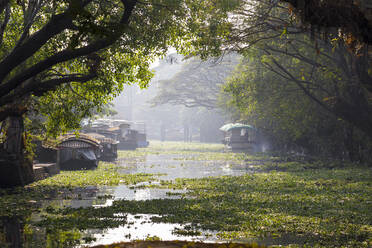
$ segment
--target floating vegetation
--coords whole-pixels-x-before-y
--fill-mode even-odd
[[[262,173],[237,177],[227,177],[196,179],[179,179],[161,183],[175,189],[188,189],[188,195],[192,199],[160,200],[125,203],[126,208],[135,209],[146,209],[149,213],[165,215],[159,221],[167,221],[181,223],[191,222],[199,228],[219,231],[224,235],[220,237],[232,239],[238,238],[261,237],[291,233],[301,237],[308,237],[303,242],[313,245],[318,244],[327,247],[369,247],[372,241],[372,216],[370,212],[372,208],[372,172],[366,168],[349,168],[331,170],[327,169],[303,170],[295,173],[281,172]],[[120,202],[115,203],[121,206]]]
[[[270,155],[218,152],[211,149],[207,152],[197,152],[198,146],[190,145],[189,151],[181,150],[177,157],[192,158],[197,162],[190,166],[188,161],[171,161],[175,156],[164,156],[168,152],[162,146],[121,152],[122,159],[145,160],[148,152],[160,152],[149,157],[156,159],[143,164],[145,171],[161,168],[169,170],[160,160],[166,157],[179,173],[177,178],[173,180],[158,178],[158,174],[138,173],[136,169],[130,172],[135,174],[122,174],[123,167],[134,165],[129,163],[101,163],[96,170],[63,172],[59,175],[35,183],[27,187],[10,190],[2,190],[0,200],[0,215],[6,221],[12,221],[16,215],[20,224],[25,223],[24,233],[29,242],[35,242],[35,235],[42,234],[44,242],[31,247],[47,247],[46,242],[52,242],[52,247],[72,247],[93,241],[97,238],[89,234],[97,232],[104,236],[104,230],[119,228],[136,228],[142,225],[167,223],[179,226],[172,232],[182,237],[195,237],[213,235],[213,240],[255,242],[262,244],[296,247],[372,247],[372,172],[370,168],[334,161],[303,161]],[[253,169],[237,176],[221,176],[197,178],[181,178],[187,170],[205,169],[205,163],[225,158],[225,163],[214,163],[229,169],[237,165],[248,166]],[[97,194],[100,185],[128,184],[126,192],[146,194],[161,187],[165,200],[145,195],[145,198],[116,198],[107,191]],[[132,232],[123,234],[122,240],[135,239],[136,235]],[[162,237],[153,234],[148,237],[153,243]],[[69,207],[54,200],[62,198],[72,206]],[[88,206],[78,207],[80,201],[90,201]],[[174,143],[170,151],[176,154],[178,145]],[[39,218],[30,218],[35,212]],[[120,186],[111,188],[124,190]]]
[[[119,168],[116,164],[104,162],[100,162],[100,163],[97,169],[93,170],[67,171],[61,171],[61,173],[52,177],[33,183],[31,187],[39,186],[66,187],[78,187],[96,185],[106,185],[131,184],[136,184],[142,182],[153,180],[155,179],[156,175],[150,174],[141,173],[137,174],[123,174],[118,172]]]
[[[200,242],[178,241],[160,241],[155,239],[155,240],[138,241],[118,243],[110,245],[102,245],[91,247],[94,248],[151,248],[149,247],[156,248],[163,248],[167,247],[178,248],[263,248],[266,246],[262,246],[255,243],[251,244],[235,243],[227,243],[229,244],[221,243],[204,243]]]
[[[274,237],[290,235],[296,238],[298,245],[306,245],[321,247],[369,247],[372,240],[372,217],[370,213],[372,202],[372,173],[362,168],[349,168],[331,170],[327,169],[304,170],[297,172],[277,172],[263,173],[233,177],[226,176],[213,178],[191,179],[178,179],[174,181],[163,181],[163,186],[178,189],[188,188],[187,198],[175,199],[160,199],[141,201],[118,200],[113,202],[112,206],[101,208],[97,210],[93,208],[75,209],[62,209],[56,212],[56,216],[65,215],[85,216],[90,214],[103,217],[114,216],[120,213],[143,214],[157,215],[151,218],[152,222],[176,223],[185,224],[191,223],[187,232],[179,230],[179,235],[186,235],[189,231],[195,233],[200,230],[212,230],[218,232],[218,237],[229,240]],[[290,244],[279,239],[282,244]]]
[[[172,232],[175,234],[183,236],[198,236],[202,235],[201,231],[197,230],[193,230],[190,226],[186,226],[186,227],[182,229],[178,228],[174,228],[176,229]]]

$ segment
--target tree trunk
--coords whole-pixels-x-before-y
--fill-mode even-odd
[[[361,80],[356,76],[352,76],[348,84],[348,87],[346,91],[348,95],[345,97],[336,99],[336,100],[332,107],[333,112],[336,116],[340,117],[349,123],[363,132],[372,140],[372,111],[369,101],[362,84]]]
[[[14,117],[10,117],[5,121],[5,125],[6,139],[4,143],[4,150],[8,153],[13,154],[17,157],[21,156],[23,152],[23,135],[24,129],[23,122],[23,118],[19,116],[12,116]]]
[[[23,186],[33,181],[34,181],[34,177],[32,161],[25,157],[24,132],[23,118],[20,116],[10,116],[3,122],[2,131],[5,135],[5,140],[2,146],[0,154],[0,187],[6,187]]]
[[[354,141],[353,127],[349,125],[348,124],[345,128],[344,126],[344,145],[346,149],[346,159],[350,160],[351,161],[355,161],[359,160],[357,159]]]
[[[23,228],[18,218],[13,216],[14,217],[3,217],[2,219],[4,232],[6,237],[6,242],[10,245],[6,247],[13,248],[22,248],[23,246],[22,233],[23,235]]]

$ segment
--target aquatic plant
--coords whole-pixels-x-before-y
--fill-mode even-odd
[[[98,168],[94,170],[65,171],[61,171],[61,173],[52,177],[34,183],[29,187],[41,186],[64,187],[78,187],[96,185],[107,185],[130,184],[138,184],[136,183],[152,180],[156,177],[156,175],[150,174],[141,173],[137,174],[122,174],[117,171],[121,168],[117,165],[112,163],[100,162]]]

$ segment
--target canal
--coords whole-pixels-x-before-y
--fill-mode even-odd
[[[101,161],[97,169],[84,171],[63,171],[59,174],[23,188],[1,190],[0,205],[1,226],[0,247],[49,247],[90,247],[121,242],[144,241],[201,241],[209,243],[231,242],[256,243],[263,245],[294,245],[298,247],[317,245],[327,247],[343,245],[347,247],[367,247],[372,231],[370,209],[372,188],[371,184],[372,172],[362,168],[348,167],[343,164],[340,168],[328,167],[324,164],[295,161],[288,157],[281,157],[265,154],[231,153],[219,144],[184,143],[170,142],[152,142],[148,148],[141,148],[134,151],[119,151],[118,159],[111,163]]]

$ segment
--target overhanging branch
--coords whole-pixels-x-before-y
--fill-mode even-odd
[[[69,76],[42,81],[33,80],[25,86],[4,97],[0,98],[0,106],[4,106],[4,105],[12,103],[16,99],[21,98],[32,93],[36,96],[41,96],[47,92],[54,89],[60,85],[67,83],[74,82],[78,82],[83,83],[89,81],[93,79],[98,75],[94,74],[89,74],[84,76]]]
[[[105,48],[113,44],[120,36],[122,32],[115,32],[112,36],[101,39],[94,42],[84,47],[72,50],[64,50],[55,54],[44,60],[32,66],[14,77],[4,84],[0,86],[0,98],[8,94],[13,90],[20,86],[23,82],[30,78],[34,77],[41,72],[48,69],[57,64],[83,56],[88,55]],[[133,10],[135,6],[136,2],[131,0],[127,1],[126,0],[122,0],[125,7],[125,9],[120,22],[119,25],[125,25],[129,23],[129,19]],[[22,47],[28,43],[27,41],[20,47]],[[1,74],[2,68],[0,70],[0,80],[1,78]],[[1,68],[1,62],[0,67]]]

